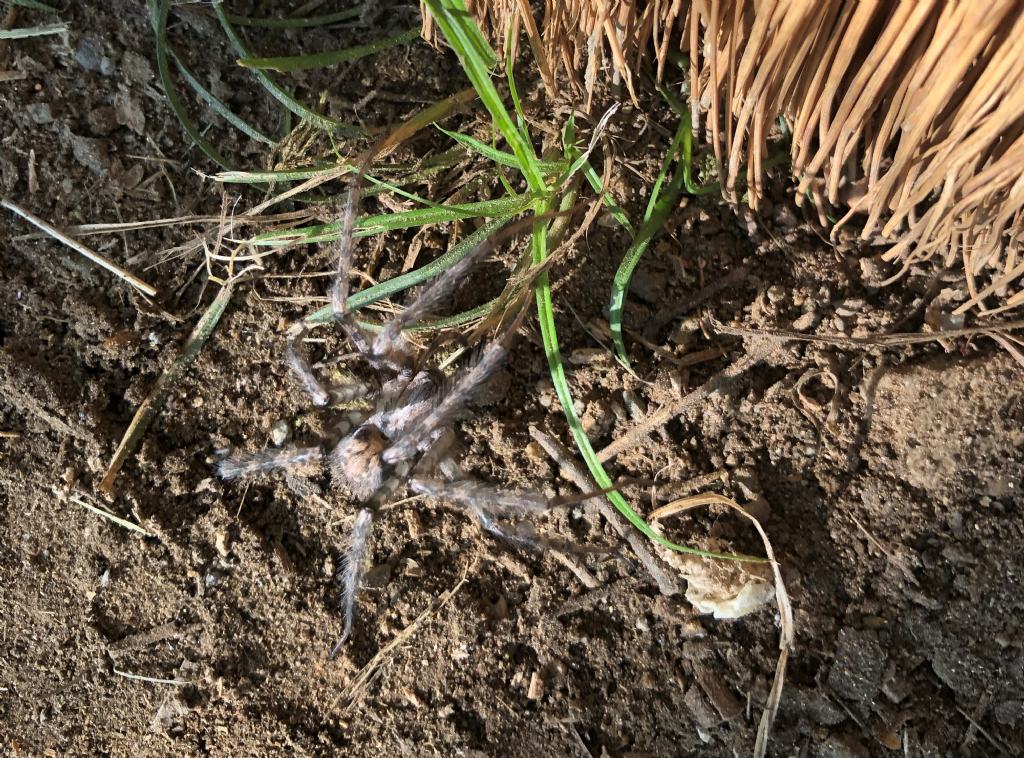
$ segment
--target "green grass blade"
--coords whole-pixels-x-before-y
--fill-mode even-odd
[[[206,89],[185,65],[175,51],[168,46],[168,50],[176,65],[178,72],[189,86],[220,115],[232,125],[253,139],[272,146],[276,143],[257,129],[231,111],[226,104]]]
[[[521,133],[505,108],[501,98],[490,76],[490,71],[497,63],[497,57],[484,38],[472,16],[468,12],[462,0],[425,0],[427,6],[442,32],[458,56],[465,72],[517,159],[517,167],[523,174],[533,192],[542,192],[546,189],[542,171],[538,164],[533,146]]]
[[[56,8],[35,0],[11,0],[13,5],[18,7],[57,14],[60,11]]]
[[[500,301],[496,298],[485,303],[463,312],[421,323],[411,325],[402,331],[414,334],[454,328],[481,319],[488,315]],[[369,332],[380,332],[383,326],[379,323],[357,320],[360,327]]]
[[[340,22],[355,19],[361,15],[362,9],[357,7],[323,15],[293,18],[260,18],[227,14],[230,22],[236,25],[242,26],[273,29],[287,29],[319,27],[325,27]]]
[[[614,482],[604,469],[586,434],[574,407],[574,403],[565,373],[554,318],[552,297],[547,272],[543,272],[538,279],[535,292],[541,335],[552,381],[574,440],[598,488],[608,488],[614,486]],[[674,543],[658,533],[635,511],[618,491],[610,491],[606,495],[615,508],[636,528],[651,540],[671,550],[683,553],[730,560],[747,560],[747,557],[706,551]],[[544,231],[538,231],[533,238],[533,260],[535,264],[543,261],[547,255]]]
[[[99,489],[108,495],[114,494],[114,482],[123,464],[134,451],[151,423],[160,412],[168,395],[189,366],[195,359],[213,332],[231,299],[234,289],[230,283],[223,286],[196,324],[177,357],[171,362],[157,380],[150,392],[140,404],[111,460]]]
[[[337,163],[324,163],[304,168],[263,171],[227,171],[219,173],[210,178],[221,183],[246,184],[256,184],[274,182],[304,181],[337,168]]]
[[[575,114],[571,114],[563,129],[563,148],[566,159],[572,161],[573,168],[578,162],[583,161],[581,168],[585,177],[593,190],[601,196],[603,202],[613,217],[632,237],[634,233],[632,225],[624,211],[616,202],[614,198],[602,185],[601,178],[585,156],[576,144]]]
[[[676,206],[685,184],[691,181],[692,139],[689,115],[682,119],[672,142],[663,161],[646,209],[643,222],[622,260],[613,280],[609,306],[609,325],[616,356],[626,367],[630,366],[622,333],[622,319],[627,291],[634,271],[653,238],[661,231],[671,212]],[[662,188],[672,161],[679,158],[676,170],[663,195]]]
[[[229,161],[211,144],[205,139],[189,116],[179,96],[172,79],[168,59],[168,46],[166,31],[170,5],[170,0],[148,0],[152,24],[154,29],[158,73],[169,104],[182,127],[203,153],[220,166],[228,171],[233,169]]]
[[[482,35],[460,0],[424,0],[449,43],[453,47],[478,94],[519,161],[519,168],[523,173],[531,190],[539,199],[534,202],[534,210],[539,213],[547,212],[554,204],[544,183],[532,145],[520,132],[505,108],[490,78],[488,70],[493,65],[494,54],[487,45],[485,50],[479,49]],[[564,371],[554,319],[552,297],[547,272],[543,272],[534,284],[539,324],[551,377],[577,446],[599,487],[611,487],[613,483],[597,457],[575,412],[573,402]],[[674,543],[654,531],[617,491],[606,494],[610,501],[633,525],[650,539],[667,548],[678,552],[734,560],[745,560],[740,556],[706,552]],[[531,243],[531,257],[536,266],[547,259],[547,225],[539,222],[534,225]]]
[[[244,67],[255,69],[270,69],[284,72],[308,70],[322,68],[341,63],[354,61],[420,38],[420,28],[414,28],[394,36],[363,45],[331,51],[295,56],[265,57],[243,57],[238,60],[238,64]]]
[[[350,171],[358,171],[358,166],[332,161],[300,168],[259,171],[225,171],[211,177],[214,181],[225,183],[256,184],[270,182],[304,181],[326,172],[332,172],[338,169],[339,165],[347,165]],[[395,181],[405,185],[417,183],[436,173],[452,167],[464,160],[467,155],[464,149],[458,147],[429,157],[418,162],[374,166],[374,173],[396,173],[403,174]]]
[[[318,128],[329,133],[341,134],[345,136],[362,136],[362,130],[357,127],[313,111],[295,99],[270,77],[259,69],[252,69],[253,74],[271,96],[277,100],[289,111],[300,118],[306,120]],[[212,7],[219,20],[224,31],[239,58],[247,58],[252,57],[243,40],[231,23],[222,5],[222,0],[214,0]]]
[[[625,212],[617,203],[613,195],[603,187],[601,178],[589,162],[583,168],[584,175],[593,190],[601,194],[602,200],[614,219],[632,236],[635,234],[633,226]]]
[[[66,23],[54,23],[29,27],[25,27],[10,29],[0,29],[0,40],[11,40],[24,39],[42,36],[61,34],[69,32],[69,25]]]
[[[365,216],[357,220],[355,237],[371,236],[394,230],[419,227],[431,224],[475,218],[502,218],[517,214],[529,208],[533,200],[529,194],[513,197],[505,197],[494,200],[481,201],[455,206],[440,206],[393,213],[388,213]],[[325,242],[336,240],[342,226],[341,221],[318,225],[262,234],[252,239],[251,244],[265,246],[279,246],[284,244]]]
[[[490,221],[452,247],[451,249],[430,263],[407,273],[395,277],[350,295],[348,305],[351,310],[357,310],[435,277],[442,273],[464,257],[476,247],[498,231],[511,220],[512,215],[507,215]],[[328,306],[318,310],[306,317],[306,321],[311,324],[326,323],[333,318],[332,308]]]
[[[520,165],[516,156],[493,147],[473,137],[435,125],[438,130],[473,151],[498,164],[513,168],[519,169]],[[565,164],[560,161],[550,161],[538,160],[537,164],[541,171],[547,174],[559,173],[565,170]]]
[[[505,65],[506,79],[508,83],[510,95],[516,117],[516,122],[520,135],[525,142],[530,142],[525,115],[521,100],[519,96],[518,89],[514,73],[514,61],[512,57],[513,47],[506,39],[506,56]]]

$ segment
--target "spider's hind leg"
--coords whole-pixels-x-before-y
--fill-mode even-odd
[[[330,652],[329,657],[333,659],[350,636],[354,622],[356,597],[364,574],[364,566],[373,518],[372,511],[364,508],[359,511],[352,529],[342,562],[337,573],[341,588],[341,606],[344,622],[342,635]]]
[[[546,512],[559,505],[552,503],[540,493],[528,492],[511,492],[468,480],[447,481],[423,478],[412,478],[409,483],[410,488],[416,493],[457,503],[465,508],[480,524],[485,531],[515,546],[536,549],[562,548],[562,545],[536,535],[528,518]],[[512,522],[503,521],[503,515],[520,519]]]

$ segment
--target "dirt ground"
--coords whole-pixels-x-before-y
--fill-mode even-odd
[[[775,665],[779,632],[774,604],[736,622],[698,615],[681,594],[665,595],[605,518],[591,505],[560,511],[538,526],[547,535],[612,550],[578,555],[592,576],[590,588],[552,553],[518,551],[487,537],[460,510],[421,499],[387,508],[376,525],[367,588],[360,597],[354,638],[335,661],[326,656],[341,630],[333,572],[353,513],[321,475],[266,476],[246,486],[213,478],[215,450],[266,446],[279,420],[306,442],[324,425],[286,373],[281,329],[326,292],[328,278],[266,278],[239,288],[219,326],[117,479],[117,497],[105,501],[95,489],[131,417],[212,297],[201,256],[158,264],[158,253],[196,234],[185,227],[91,237],[88,242],[160,288],[153,302],[10,215],[0,216],[0,578],[0,753],[7,755],[412,755],[721,756],[748,755]],[[714,335],[703,317],[755,330],[784,329],[818,336],[918,332],[958,294],[958,274],[923,266],[886,289],[877,249],[828,244],[780,186],[756,219],[709,199],[684,203],[636,273],[625,315],[635,376],[618,367],[600,341],[609,285],[627,242],[604,218],[552,275],[560,338],[579,410],[596,449],[602,449],[648,415],[717,376],[716,391],[608,462],[612,476],[658,480],[655,488],[627,490],[640,511],[702,489],[732,495],[764,521],[792,596],[797,638],[769,754],[781,756],[983,756],[1024,752],[1024,497],[1024,385],[1021,367],[987,337],[870,349],[817,342],[771,341],[762,361],[742,363],[762,339]],[[218,212],[221,190],[198,173],[214,167],[186,141],[160,89],[144,3],[68,4],[69,35],[10,42],[0,58],[0,70],[20,73],[0,82],[0,193],[61,226]],[[527,324],[505,369],[458,428],[465,469],[482,480],[561,495],[579,493],[529,437],[532,426],[571,444],[533,322]],[[386,124],[465,85],[449,60],[420,44],[331,74],[329,108],[343,118]],[[202,75],[241,115],[275,130],[278,117],[259,90],[235,70],[220,30],[201,16],[182,13],[171,30],[172,40],[209,58]],[[635,219],[645,200],[671,118],[652,104],[624,107],[611,131],[624,165],[615,184]],[[735,550],[760,551],[759,541],[736,518],[719,512],[666,522],[676,540],[703,545],[710,533]],[[261,149],[188,100],[218,146],[249,166],[261,166]],[[295,250],[267,261],[268,276],[329,271],[331,251]],[[380,280],[399,271],[406,252],[391,238],[372,274]],[[150,532],[145,538],[88,511],[80,503],[102,503]],[[329,32],[302,38],[309,50],[338,46]],[[476,305],[480,292],[467,287],[458,299]]]

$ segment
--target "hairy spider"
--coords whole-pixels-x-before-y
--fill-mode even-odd
[[[514,319],[456,375],[448,380],[437,370],[421,365],[424,361],[403,334],[405,328],[420,321],[450,295],[469,269],[492,248],[492,242],[485,241],[423,289],[419,296],[373,335],[363,332],[347,308],[355,216],[359,204],[360,184],[358,178],[349,190],[343,213],[337,272],[331,298],[334,319],[375,375],[373,385],[358,382],[326,387],[315,374],[303,352],[301,340],[306,328],[301,322],[290,330],[285,359],[315,406],[349,403],[359,398],[371,402],[369,411],[349,411],[337,427],[338,439],[317,447],[277,449],[231,455],[218,463],[220,477],[230,479],[317,462],[327,462],[333,485],[351,497],[359,507],[338,574],[344,625],[341,637],[331,653],[333,657],[351,634],[356,599],[375,512],[403,486],[418,494],[444,499],[465,508],[489,532],[517,546],[538,547],[546,542],[534,536],[526,518],[561,504],[534,492],[507,492],[467,478],[452,456],[453,423],[468,401],[504,361],[509,343],[522,318]],[[510,523],[502,518],[520,519]]]

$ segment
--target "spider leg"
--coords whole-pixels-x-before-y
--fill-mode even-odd
[[[422,472],[432,472],[440,470],[444,477],[449,480],[457,480],[466,478],[449,454],[455,442],[455,434],[452,429],[448,428],[441,431],[416,463],[413,471]]]
[[[286,348],[286,361],[315,406],[326,406],[330,400],[330,394],[316,376],[301,346],[301,340],[304,334],[308,331],[307,327],[300,322],[289,336]]]
[[[362,181],[369,164],[368,158],[362,164],[359,171],[350,184],[342,214],[342,225],[338,245],[338,264],[331,295],[331,305],[334,320],[341,326],[357,351],[363,356],[368,358],[372,356],[371,346],[365,335],[348,309],[349,279],[351,273],[354,243],[354,229],[362,192]]]
[[[348,314],[347,303],[349,291],[349,277],[351,273],[352,255],[354,244],[354,229],[357,212],[362,192],[362,179],[367,167],[365,163],[352,182],[347,194],[342,216],[342,225],[338,248],[338,267],[332,290],[331,304],[335,318],[339,318]]]
[[[411,458],[428,444],[433,434],[440,428],[448,425],[455,417],[466,403],[503,362],[507,353],[507,348],[501,341],[491,343],[480,354],[478,360],[467,369],[452,385],[435,407],[420,420],[412,425],[405,435],[384,451],[383,457],[386,462],[392,464]]]
[[[347,383],[330,386],[328,389],[331,401],[336,404],[341,404],[350,403],[358,399],[373,400],[375,396],[374,392],[368,384],[358,381],[353,381]]]
[[[364,167],[353,181],[347,194],[342,216],[342,228],[339,242],[338,267],[332,290],[331,304],[334,318],[339,322],[358,351],[364,355],[369,353],[369,344],[347,309],[347,304],[354,238],[353,233],[361,191],[361,181]],[[325,406],[331,399],[331,395],[314,373],[301,347],[301,340],[309,328],[300,321],[291,331],[286,349],[286,360],[315,406]]]
[[[528,526],[528,522],[520,522],[507,526],[483,509],[474,505],[466,505],[467,509],[479,522],[484,529],[500,539],[520,548],[542,550],[553,545],[549,542],[534,535],[532,528]]]
[[[248,476],[263,472],[280,470],[316,461],[322,459],[322,451],[320,447],[310,447],[308,448],[294,448],[272,449],[229,456],[217,464],[218,473],[222,479],[230,480]]]
[[[410,480],[410,487],[416,493],[436,498],[451,500],[464,505],[478,507],[482,510],[498,515],[522,516],[531,516],[546,512],[553,507],[548,499],[539,493],[502,490],[485,484],[465,479],[449,481],[417,477]]]
[[[422,478],[412,478],[409,483],[410,488],[418,494],[451,501],[463,506],[480,524],[486,531],[517,547],[541,550],[561,546],[535,534],[529,521],[520,521],[510,524],[503,523],[499,516],[531,516],[548,511],[552,506],[547,499],[538,493],[504,491],[479,483],[467,480],[445,481]]]
[[[453,292],[458,283],[482,255],[490,249],[489,241],[484,241],[427,285],[421,293],[401,312],[385,323],[373,340],[372,349],[374,355],[383,356],[390,354],[404,341],[402,333],[405,328],[418,322],[436,309],[439,304]]]
[[[436,310],[438,306],[454,292],[458,284],[473,267],[495,247],[496,238],[486,238],[427,285],[419,295],[400,313],[385,323],[379,333],[375,336],[371,345],[371,355],[378,360],[393,360],[393,356],[402,354],[408,349],[403,333],[405,329],[419,322]]]
[[[341,588],[341,608],[344,620],[343,634],[330,652],[329,658],[334,658],[351,634],[354,620],[356,596],[363,577],[366,552],[369,540],[373,517],[369,509],[361,509],[358,513],[349,538],[343,561],[337,573]]]

